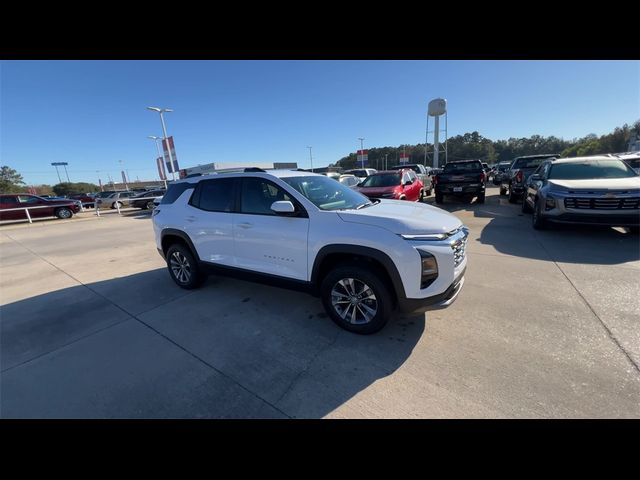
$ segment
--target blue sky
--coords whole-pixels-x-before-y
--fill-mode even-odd
[[[157,179],[155,144],[146,136],[162,134],[158,114],[144,109],[151,105],[175,109],[165,116],[169,135],[173,135],[181,168],[212,162],[297,161],[300,167],[309,167],[308,144],[313,147],[314,166],[324,166],[359,148],[358,137],[365,137],[365,148],[424,142],[427,102],[440,96],[448,100],[449,136],[474,131],[494,140],[535,134],[560,136],[569,139],[592,133],[603,134],[640,118],[640,61],[136,61],[4,61],[0,63],[0,163],[19,170],[28,184],[58,183],[52,162],[67,161],[70,180],[97,182],[97,169],[104,183],[108,174],[119,179],[120,159],[132,179]]]

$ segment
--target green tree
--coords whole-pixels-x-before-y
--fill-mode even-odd
[[[2,166],[0,169],[0,193],[14,193],[22,191],[22,185],[25,184],[21,175],[17,171],[13,169],[8,166]]]
[[[62,196],[73,194],[84,193],[88,193],[95,192],[99,190],[98,186],[94,184],[82,182],[63,182],[53,186],[53,190],[57,195]]]

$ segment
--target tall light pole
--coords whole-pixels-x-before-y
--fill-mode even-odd
[[[364,159],[363,142],[364,138],[362,137],[357,138],[360,140],[361,146],[361,152],[362,158],[361,162],[362,164],[362,168],[364,168]]]
[[[172,155],[171,150],[168,144],[168,137],[166,127],[163,116],[163,113],[167,112],[171,112],[174,110],[165,108],[153,107],[147,107],[148,110],[159,112],[160,116],[164,138],[167,143],[167,146],[173,179],[175,181],[176,179],[173,159]]]
[[[307,147],[309,150],[310,157],[311,171],[313,174],[313,167],[312,150],[312,146],[307,146]]]
[[[165,177],[163,180],[165,188],[165,190],[167,189],[166,176],[164,172],[164,163],[160,145],[159,141],[163,139],[161,137],[153,136],[148,136],[148,138],[154,140],[156,145],[158,154],[161,159],[161,165],[160,165],[163,170],[163,174]]]
[[[127,177],[128,176],[124,175],[124,171],[122,167],[123,161],[121,160],[119,160],[120,165],[121,169],[121,174],[122,174],[125,186],[125,190],[128,191],[129,191],[129,189],[127,183]]]
[[[59,183],[62,183],[58,168],[58,162],[55,162],[50,164],[55,167],[59,181]]]

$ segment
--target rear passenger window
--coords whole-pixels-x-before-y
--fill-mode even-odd
[[[169,185],[167,192],[163,197],[160,203],[161,205],[172,204],[178,198],[179,198],[184,191],[191,188],[194,188],[194,184],[186,182]]]
[[[225,179],[208,180],[200,182],[191,203],[195,207],[208,211],[217,212],[233,212],[235,201],[235,188],[236,178],[227,178]]]

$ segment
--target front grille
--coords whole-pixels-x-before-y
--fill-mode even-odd
[[[454,253],[454,265],[455,267],[459,266],[462,261],[464,260],[466,247],[467,237],[465,237],[456,242],[450,245]]]
[[[580,209],[610,210],[631,209],[636,209],[640,208],[640,197],[610,198],[566,197],[564,201],[565,208]]]

